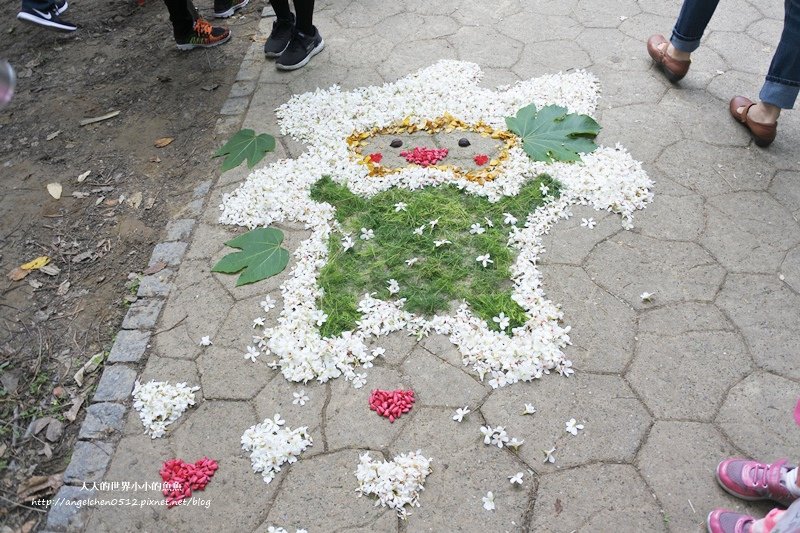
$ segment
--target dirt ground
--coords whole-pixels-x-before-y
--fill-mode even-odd
[[[52,495],[69,458],[84,411],[74,407],[93,393],[99,369],[78,387],[72,376],[92,355],[109,349],[127,307],[135,297],[135,274],[143,270],[167,220],[180,213],[195,185],[213,175],[217,166],[209,157],[224,140],[214,138],[214,124],[256,28],[262,5],[255,3],[222,24],[233,28],[234,38],[222,47],[181,53],[175,49],[166,9],[161,0],[149,0],[141,7],[132,0],[71,0],[65,18],[81,28],[71,36],[20,23],[15,17],[20,3],[11,0],[0,5],[0,57],[9,60],[18,73],[17,95],[0,117],[0,417],[0,531],[32,531],[43,525],[44,511],[28,505],[32,497],[18,494],[36,481],[47,487],[34,496]],[[51,257],[51,272],[34,271],[18,282],[6,276],[16,267],[39,256]],[[119,110],[114,118],[81,127],[80,120],[100,116]],[[47,192],[49,183],[59,183],[64,190],[58,201]],[[210,18],[213,4],[208,0],[197,3],[202,14]],[[162,149],[153,145],[157,138],[173,137],[174,141]]]

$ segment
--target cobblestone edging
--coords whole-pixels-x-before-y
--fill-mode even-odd
[[[64,484],[53,499],[60,504],[51,506],[47,515],[45,533],[83,530],[86,508],[69,503],[90,499],[96,494],[91,484],[102,481],[121,434],[131,395],[138,373],[146,359],[151,336],[165,302],[173,287],[173,282],[214,181],[208,179],[194,187],[191,200],[177,218],[168,223],[165,230],[165,240],[154,247],[147,267],[162,263],[167,266],[158,272],[141,278],[137,294],[138,300],[130,306],[112,347],[78,435],[70,462],[64,473]],[[227,136],[239,129],[247,110],[263,64],[262,43],[254,41],[246,52],[235,81],[221,110],[215,128],[215,135]]]

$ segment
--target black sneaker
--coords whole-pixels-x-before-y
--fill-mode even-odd
[[[314,35],[307,35],[296,29],[286,49],[276,61],[276,69],[283,70],[289,71],[298,69],[307,64],[310,59],[324,49],[324,42],[316,27],[313,27],[314,31]]]
[[[285,51],[288,46],[294,32],[295,18],[294,14],[290,14],[292,19],[278,19],[273,23],[273,27],[269,37],[266,42],[264,48],[265,56],[271,58],[277,58]]]
[[[195,48],[210,48],[227,42],[231,38],[231,33],[229,29],[213,26],[203,19],[199,19],[194,22],[193,32],[185,37],[176,37],[176,42],[178,50],[191,50]]]
[[[16,16],[19,20],[39,25],[46,28],[68,32],[72,32],[77,30],[77,26],[60,18],[56,6],[47,11],[42,11],[32,8],[28,8],[23,6],[21,10]]]
[[[249,2],[249,0],[215,0],[214,7],[214,18],[227,18],[232,16],[237,11],[245,7]]]
[[[56,14],[60,16],[62,14],[68,9],[69,5],[67,1],[68,0],[56,0],[55,4],[56,10]]]

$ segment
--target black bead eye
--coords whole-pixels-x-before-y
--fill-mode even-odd
[[[393,139],[390,144],[390,147],[394,148],[398,148],[402,146],[403,145],[403,141],[399,139]]]
[[[465,138],[461,138],[460,140],[459,138],[458,145],[461,147],[467,147],[471,144],[469,140]]]

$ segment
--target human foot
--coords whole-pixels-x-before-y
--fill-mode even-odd
[[[691,63],[688,53],[676,49],[661,35],[657,34],[652,36],[648,39],[647,46],[648,52],[654,62],[660,66],[668,79],[674,83],[682,79],[688,71]]]
[[[757,146],[765,147],[773,142],[777,134],[777,119],[780,113],[780,108],[763,103],[756,104],[747,98],[740,96],[736,96],[730,102],[729,108],[732,116],[750,130],[752,136]]]

